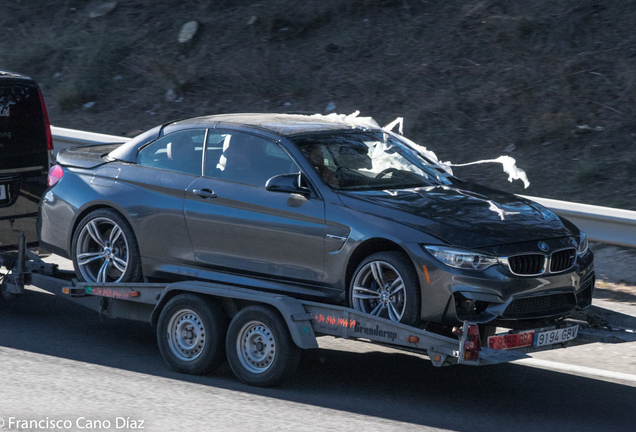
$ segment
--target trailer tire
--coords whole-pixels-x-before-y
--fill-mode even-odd
[[[294,343],[285,322],[278,312],[268,307],[259,305],[244,308],[234,317],[229,326],[227,334],[227,356],[229,365],[236,376],[243,382],[253,386],[268,387],[280,384],[291,376],[295,371],[299,363],[301,351]]]
[[[165,361],[176,370],[183,373],[195,375],[200,375],[209,373],[221,366],[225,359],[225,336],[227,331],[228,319],[222,308],[213,300],[193,294],[180,294],[169,301],[162,310],[158,320],[157,331],[157,340],[160,351]]]
[[[19,296],[16,294],[7,292],[7,284],[6,280],[2,280],[0,284],[0,301],[16,301]]]

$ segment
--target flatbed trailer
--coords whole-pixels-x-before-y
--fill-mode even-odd
[[[317,337],[326,335],[376,344],[396,349],[426,355],[436,367],[459,364],[473,366],[507,362],[521,358],[534,349],[532,345],[519,346],[517,350],[503,350],[484,347],[481,342],[498,344],[522,340],[527,332],[513,332],[480,340],[478,324],[466,322],[454,329],[454,335],[444,335],[363,313],[346,307],[297,299],[284,295],[206,281],[184,281],[169,283],[79,283],[72,272],[59,270],[57,265],[48,263],[26,248],[22,236],[17,253],[0,255],[0,263],[9,270],[2,278],[1,290],[4,298],[13,298],[23,293],[28,284],[67,299],[109,317],[147,322],[156,328],[158,346],[167,363],[180,372],[192,374],[206,374],[218,368],[226,359],[237,378],[251,385],[262,386],[276,385],[291,376],[297,367],[302,349],[318,348]],[[544,334],[577,334],[579,326],[576,322],[564,321],[555,326],[539,330]],[[536,349],[566,345],[572,342],[571,336],[569,341],[553,341]]]

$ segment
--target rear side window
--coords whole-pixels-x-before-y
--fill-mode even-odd
[[[142,148],[139,153],[137,162],[140,165],[172,171],[193,175],[201,176],[202,170],[202,158],[206,129],[195,129],[193,130],[179,131],[165,136]]]
[[[13,169],[17,172],[29,169],[46,169],[48,165],[47,140],[42,109],[37,85],[0,79],[0,151],[2,155],[0,159],[0,170]]]
[[[285,151],[275,143],[260,137],[237,132],[225,133],[215,130],[210,132],[206,149],[205,166],[204,175],[213,178],[256,186],[265,187],[267,180],[274,176],[281,174],[298,173],[299,169],[297,165]]]

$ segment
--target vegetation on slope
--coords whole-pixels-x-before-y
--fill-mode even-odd
[[[458,176],[518,193],[625,208],[636,209],[636,188],[632,185],[636,168],[636,1],[624,0],[616,2],[534,0],[529,2],[491,1],[444,2],[413,0],[216,0],[160,0],[120,1],[108,14],[90,19],[90,12],[100,3],[80,0],[34,1],[5,3],[0,19],[0,68],[26,73],[41,81],[53,125],[113,134],[129,134],[172,119],[225,112],[267,112],[348,113],[358,110],[384,124],[399,116],[405,117],[405,135],[435,151],[441,159],[458,163],[510,154],[528,174],[532,185],[525,191],[520,181],[510,185],[498,165],[456,169]],[[201,24],[193,41],[183,44],[176,41],[182,24],[195,19]]]

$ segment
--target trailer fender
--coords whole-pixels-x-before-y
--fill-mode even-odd
[[[150,318],[151,325],[155,326],[165,303],[180,292],[190,292],[210,296],[244,300],[252,302],[270,305],[276,309],[284,319],[294,342],[301,349],[319,348],[311,323],[312,315],[307,313],[301,302],[293,298],[283,295],[264,292],[256,292],[252,290],[208,282],[184,281],[170,284],[163,290],[153,311]]]

